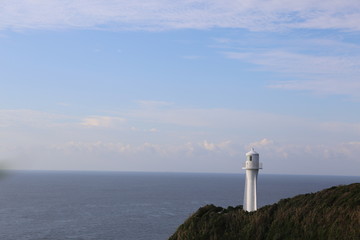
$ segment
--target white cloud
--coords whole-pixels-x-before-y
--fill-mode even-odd
[[[199,145],[208,151],[212,152],[217,151],[224,151],[229,150],[232,142],[230,140],[224,141],[217,143],[207,142],[209,141],[205,140]]]
[[[146,119],[148,122],[156,124],[169,124],[183,126],[196,126],[200,127],[209,125],[208,121],[204,118],[203,114],[206,114],[206,110],[198,109],[175,109],[173,108],[164,110],[157,108],[151,109],[137,109],[132,111],[128,113],[131,118]]]
[[[322,79],[299,81],[301,80],[287,81],[279,82],[269,85],[269,87],[274,88],[289,90],[306,90],[321,94],[330,95],[342,95],[349,96],[353,99],[358,101],[360,98],[360,84],[359,79],[348,79],[344,78],[344,79],[338,78],[340,79]]]
[[[73,117],[64,115],[51,113],[47,112],[24,109],[0,109],[0,127],[4,127],[4,128],[25,126],[42,128],[47,127],[55,127],[60,125],[64,123],[64,121],[69,122],[75,121]]]
[[[45,112],[29,110],[0,110],[0,126],[5,134],[15,141],[23,142],[31,136],[36,137],[59,139],[61,135],[63,140],[72,136],[76,139],[84,139],[88,138],[97,139],[123,137],[133,141],[147,136],[162,142],[193,141],[200,142],[206,139],[212,139],[218,142],[216,146],[225,139],[229,140],[240,139],[263,139],[259,142],[253,143],[254,146],[270,144],[273,139],[292,139],[292,142],[337,142],[340,136],[343,141],[356,139],[360,132],[360,123],[354,122],[317,121],[309,119],[255,111],[244,111],[229,109],[178,108],[174,106],[164,108],[160,106],[147,110],[142,107],[128,111],[119,112],[113,115],[105,116],[96,115],[87,117],[56,114]],[[207,142],[202,145],[211,146],[216,143]],[[307,132],[311,135],[311,139],[307,136]],[[34,132],[41,132],[41,134],[34,134]],[[17,136],[17,140],[10,135]],[[337,135],[337,138],[328,137]],[[269,136],[263,140],[264,135]],[[92,131],[95,127],[98,131]]]
[[[306,39],[304,42],[305,46],[290,50],[279,49],[265,50],[247,49],[243,51],[230,51],[224,53],[226,57],[254,64],[258,66],[258,70],[273,72],[280,74],[288,79],[287,81],[279,81],[270,83],[268,87],[289,90],[307,90],[322,94],[338,94],[351,96],[355,99],[360,99],[360,81],[359,77],[360,71],[360,46],[332,41],[318,40],[320,39],[312,40]],[[339,55],[340,47],[342,52]],[[309,53],[300,53],[305,51]],[[312,49],[317,48],[317,50]]]
[[[14,163],[10,167],[26,169],[68,169],[142,171],[185,171],[208,172],[241,172],[241,166],[245,159],[245,154],[248,150],[249,143],[235,143],[228,141],[214,143],[210,141],[190,142],[179,144],[158,144],[146,142],[139,144],[133,144],[118,142],[71,142],[49,146],[36,149],[32,148],[22,148],[21,153],[11,159]],[[258,142],[262,145],[257,147],[256,151],[260,153],[260,159],[263,164],[263,173],[297,174],[323,174],[346,175],[357,175],[360,163],[358,157],[360,153],[360,142],[348,142],[331,145],[319,144],[314,145],[282,143],[263,139]],[[0,157],[4,156],[1,148]]]
[[[339,134],[347,134],[351,133],[360,135],[360,123],[354,123],[336,122],[324,122],[322,123],[318,126],[326,131],[331,132],[333,132]]]
[[[266,139],[268,138],[264,138],[259,141],[253,142],[249,144],[249,148],[252,147],[261,147],[270,145],[274,143],[274,141],[272,140]]]
[[[340,34],[347,32],[358,32],[360,28],[360,5],[357,0],[337,1],[339,0],[325,1],[308,0],[300,1],[278,0],[229,0],[221,1],[189,0],[185,1],[155,0],[144,1],[140,0],[127,1],[123,0],[79,0],[67,1],[55,0],[50,1],[15,0],[0,2],[0,30],[8,29],[19,31],[30,29],[98,29],[115,31],[120,30],[164,30],[181,29],[240,28],[255,31],[280,32],[296,29],[329,29]],[[328,39],[301,39],[296,42],[293,38],[294,46],[304,51],[291,51],[282,47],[271,50],[262,51],[268,44],[263,41],[260,49],[249,49],[249,40],[247,40],[247,51],[230,51],[225,54],[229,57],[252,63],[267,71],[281,73],[287,76],[288,81],[271,83],[269,87],[290,90],[307,90],[323,94],[340,94],[347,95],[360,99],[360,85],[359,77],[360,61],[359,46],[355,44],[336,43]],[[307,54],[307,52],[316,50],[319,46],[323,50],[321,54]],[[198,59],[198,55],[190,55],[183,58],[190,59]],[[275,39],[282,44],[288,40],[286,35],[283,40]],[[229,41],[224,38],[218,40],[225,44]],[[154,103],[143,101],[149,106]],[[302,47],[304,44],[311,48]],[[338,53],[334,53],[334,46]],[[311,47],[309,41],[313,41]],[[354,55],[353,49],[357,49]]]
[[[147,131],[151,132],[158,132],[158,130],[156,128],[152,128]]]
[[[81,125],[91,127],[115,127],[121,125],[126,122],[126,119],[124,118],[113,116],[92,116],[86,117],[81,119],[81,117],[61,114],[57,114],[48,112],[25,109],[0,109],[0,127],[7,128],[17,128],[21,127],[28,128],[43,128],[70,127],[75,127],[80,124]]]
[[[139,29],[154,30],[188,28],[202,29],[215,27],[230,28],[245,28],[253,30],[268,30],[292,28],[344,29],[357,31],[360,29],[358,23],[360,18],[358,1],[354,0],[342,1],[317,1],[313,0],[301,1],[273,0],[268,1],[256,0],[235,1],[195,0],[180,1],[162,0],[151,0],[147,1],[137,0],[130,1],[120,0],[110,0],[106,1],[96,0],[81,0],[65,1],[55,0],[49,1],[41,0],[37,1],[27,0],[14,0],[12,1],[1,1],[0,6],[0,29],[40,29],[73,28],[129,29],[134,30]]]
[[[249,144],[247,147],[257,145],[256,151],[260,153],[260,159],[264,167],[263,171],[269,173],[296,174],[301,174],[305,173],[309,174],[348,175],[358,175],[360,165],[360,161],[358,157],[360,153],[360,146],[359,142],[349,142],[330,144],[324,144],[320,143],[314,144],[307,144],[282,143],[271,140],[266,141],[263,139],[257,142]]]
[[[147,109],[150,109],[162,107],[167,107],[173,105],[173,103],[162,101],[146,100],[140,100],[136,102],[138,103],[140,107]]]
[[[144,129],[142,129],[132,126],[131,128],[130,126],[130,130],[134,132],[146,132],[155,133],[160,131],[156,128]]]
[[[125,121],[126,123],[126,119],[120,117],[102,116],[90,116],[92,117],[87,117],[82,120],[81,125],[88,127],[112,127],[121,126]]]
[[[319,56],[281,51],[271,50],[273,51],[265,51],[260,53],[252,52],[239,53],[233,52],[225,53],[228,57],[238,59],[243,59],[249,62],[257,64],[266,68],[266,70],[272,70],[284,73],[290,73],[294,76],[299,77],[308,76],[308,74],[325,74],[330,77],[335,74],[337,78],[340,74],[345,75],[359,73],[360,60],[358,56],[351,58],[352,57],[332,56]]]
[[[86,117],[54,115],[49,113],[27,110],[0,110],[2,129],[0,141],[0,159],[9,159],[11,167],[19,169],[68,169],[109,170],[187,171],[234,172],[239,166],[239,172],[245,154],[252,146],[261,154],[264,164],[264,171],[271,173],[355,174],[355,169],[359,167],[360,144],[358,138],[360,132],[359,123],[333,122],[323,122],[271,114],[223,109],[188,109],[164,108],[160,107],[144,113],[143,108],[107,117],[101,116]],[[88,119],[85,123],[91,126],[85,127],[80,124],[83,119]],[[123,116],[128,119],[124,127],[124,119],[115,116]],[[179,118],[187,123],[174,121]],[[135,131],[128,126],[136,125]],[[149,127],[156,122],[156,128]],[[198,127],[199,122],[207,123]],[[161,128],[156,134],[152,131]],[[338,169],[340,159],[343,162]],[[141,115],[134,112],[141,112]]]

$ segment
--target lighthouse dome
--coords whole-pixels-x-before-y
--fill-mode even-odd
[[[246,156],[259,155],[257,152],[255,152],[254,148],[251,148],[251,151],[248,152],[247,151]]]
[[[262,164],[259,161],[259,155],[253,148],[247,153],[246,154],[246,160],[244,168],[247,169],[257,169],[257,170],[262,168]]]

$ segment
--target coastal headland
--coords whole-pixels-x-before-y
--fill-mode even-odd
[[[318,192],[299,195],[292,198],[282,199],[277,203],[265,206],[259,209],[255,212],[247,212],[242,209],[242,206],[223,208],[212,205],[207,205],[202,207],[186,220],[168,240],[229,240],[256,239],[260,240],[289,239],[312,239],[316,240],[327,239],[340,239],[347,240],[360,239],[360,183],[353,183],[353,184],[341,186],[335,186]]]

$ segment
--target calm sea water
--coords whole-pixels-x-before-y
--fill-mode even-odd
[[[197,174],[175,173],[137,173],[75,172],[15,172],[0,180],[0,240],[65,240],[69,239],[84,240],[158,240],[167,239],[186,218],[203,205],[212,203],[223,207],[241,205],[243,200],[244,180],[244,174]],[[271,175],[260,174],[258,182],[258,200],[260,206],[276,202],[282,198],[290,197],[303,193],[314,192],[335,185],[346,184],[360,181],[360,177],[305,176]]]

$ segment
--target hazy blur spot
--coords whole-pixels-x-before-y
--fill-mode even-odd
[[[0,180],[4,179],[7,175],[9,175],[10,164],[5,160],[0,160]]]

